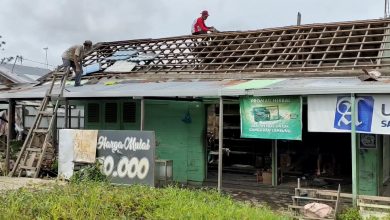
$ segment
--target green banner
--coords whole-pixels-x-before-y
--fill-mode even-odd
[[[277,139],[301,140],[302,132],[302,121],[301,112],[302,101],[300,96],[276,96],[274,97],[241,97],[240,102],[241,128],[241,137],[250,138]]]

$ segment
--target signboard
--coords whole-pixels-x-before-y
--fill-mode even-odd
[[[127,184],[148,184],[154,186],[154,172],[155,134],[151,131],[131,131],[109,130],[101,130],[98,132],[97,151],[97,156],[103,160],[103,173],[109,177],[112,183]]]
[[[327,96],[308,96],[308,130],[314,132],[350,132],[352,120],[351,113],[351,103],[350,96]],[[365,95],[361,96],[356,96],[355,100],[356,110],[356,132],[361,133],[384,134],[390,134],[390,96],[386,95]]]
[[[302,104],[301,97],[297,96],[277,96],[275,97],[241,97],[240,102],[241,128],[241,137],[252,138],[277,139],[301,140],[302,132],[301,109]]]
[[[376,135],[374,134],[360,134],[360,139],[359,137],[360,143],[360,149],[375,149],[376,147]]]
[[[73,175],[73,171],[75,158],[81,155],[81,157],[91,159],[90,151],[80,147],[79,140],[82,135],[89,134],[91,135],[83,138],[90,138],[87,143],[95,143],[94,149],[97,154],[98,159],[102,161],[102,172],[107,175],[112,183],[123,184],[146,184],[154,186],[155,150],[155,135],[153,131],[112,130],[84,130],[60,129],[59,134],[59,175],[67,179]],[[80,143],[86,143],[84,141]]]

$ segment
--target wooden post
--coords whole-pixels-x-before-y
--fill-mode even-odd
[[[278,175],[277,158],[277,140],[273,140],[272,143],[272,186],[277,186],[278,184]]]
[[[5,175],[9,175],[8,174],[10,168],[9,164],[10,158],[10,153],[11,143],[10,145],[11,140],[15,137],[15,114],[15,102],[13,99],[9,99],[8,112],[8,124],[7,141],[6,155],[5,168]]]
[[[351,94],[351,141],[352,161],[352,194],[353,206],[355,207],[357,206],[358,186],[358,162],[357,158],[358,154],[357,154],[356,133],[356,109],[355,102],[356,104],[355,98],[355,94]]]
[[[64,122],[64,126],[66,129],[69,128],[68,117],[69,117],[68,115],[69,111],[68,113],[69,108],[69,104],[68,99],[65,98],[65,103],[64,107],[65,111]]]
[[[72,126],[72,107],[70,104],[68,108],[69,109],[68,116],[68,126],[71,130]]]
[[[223,162],[222,164],[223,154],[223,99],[221,95],[220,99],[219,110],[219,133],[218,137],[219,141],[218,156],[218,192],[221,192],[222,186],[222,170]]]
[[[141,131],[144,130],[144,119],[145,115],[144,110],[144,104],[145,106],[144,101],[144,97],[142,97],[140,103],[141,103],[140,110],[141,108],[140,112],[141,110],[140,117],[140,129]]]

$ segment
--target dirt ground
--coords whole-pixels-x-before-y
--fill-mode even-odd
[[[26,178],[22,177],[18,178],[14,177],[10,177],[0,176],[0,191],[7,190],[13,190],[18,189],[23,187],[32,188],[43,186],[47,186],[55,184],[64,184],[55,180],[38,179],[30,178]]]

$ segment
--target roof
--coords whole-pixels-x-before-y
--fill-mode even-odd
[[[191,36],[184,36],[156,39],[145,39],[97,43],[90,54],[84,60],[86,65],[99,64],[100,71],[93,73],[90,77],[106,75],[124,75],[131,76],[156,74],[162,77],[176,77],[168,74],[178,74],[196,78],[209,78],[216,75],[235,74],[248,75],[253,78],[266,76],[270,77],[285,76],[289,74],[293,76],[319,76],[335,72],[335,75],[359,75],[362,68],[389,68],[389,35],[390,19],[379,19],[377,20],[370,20],[303,25],[238,32],[224,32],[213,34]],[[108,68],[122,61],[120,71],[116,68]],[[124,67],[123,62],[133,63]]]
[[[36,80],[46,74],[50,72],[51,70],[42,68],[25,66],[21,65],[5,64],[0,64],[0,75],[6,78],[14,83],[34,83],[38,82]]]
[[[152,81],[148,80],[134,80],[112,79],[106,79],[95,82],[84,80],[84,86],[76,87],[69,83],[65,88],[63,96],[67,98],[132,97],[199,97],[216,98],[222,96],[240,96],[244,95],[265,96],[290,95],[342,94],[347,94],[356,93],[360,94],[371,93],[388,93],[390,90],[390,77],[383,77],[376,81],[362,81],[356,78],[348,77],[318,77],[316,78],[282,78],[250,80],[208,80],[204,81],[198,80],[184,80],[179,81],[167,80]],[[0,93],[0,99],[17,98],[43,98],[50,83],[45,84],[40,86],[21,87],[10,91],[5,91]],[[57,89],[54,89],[54,95]]]

